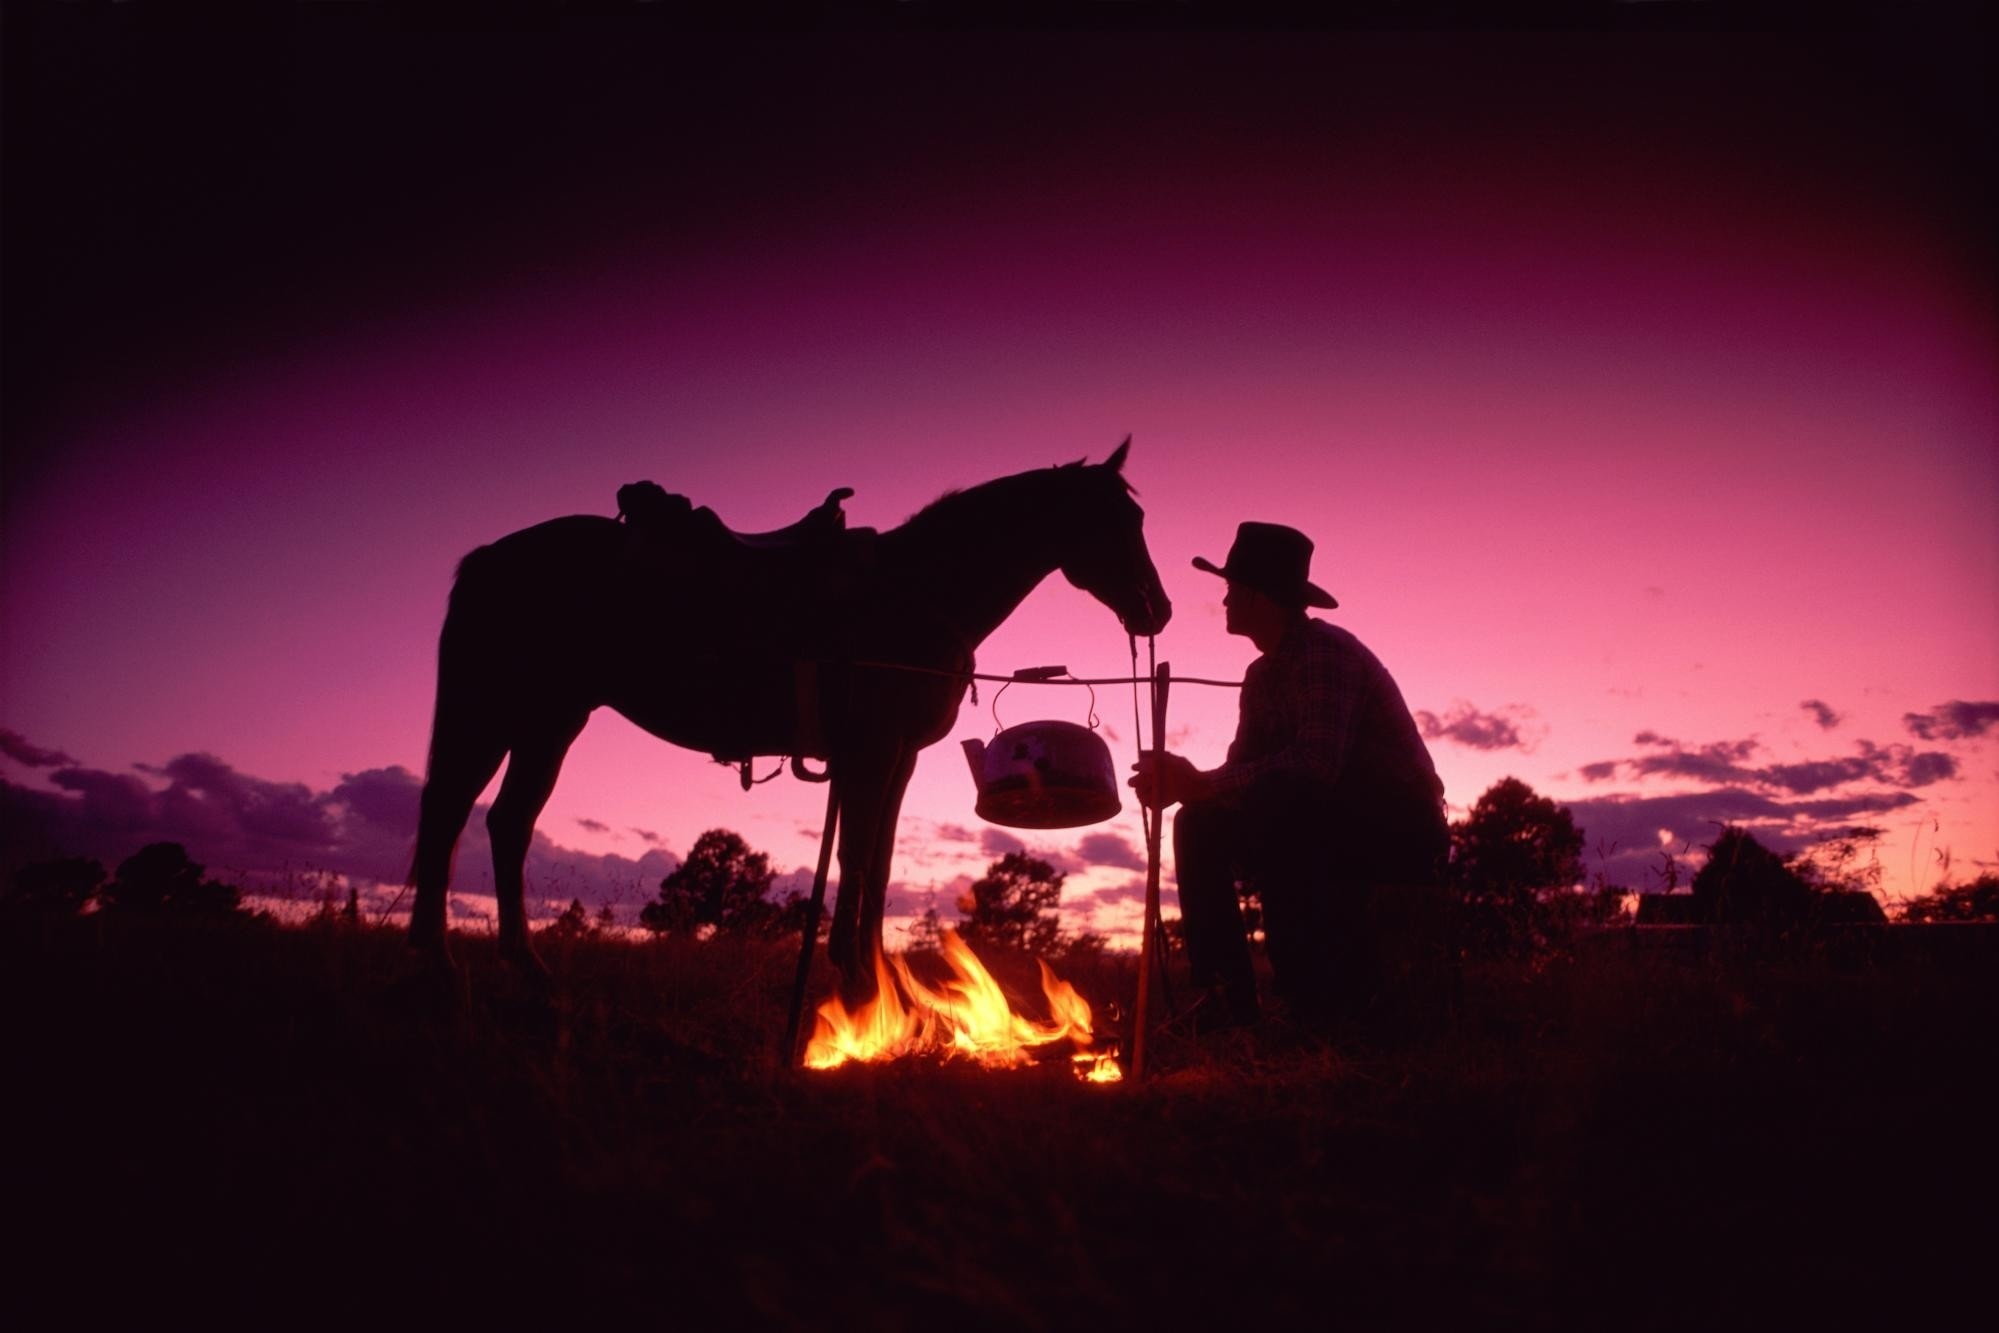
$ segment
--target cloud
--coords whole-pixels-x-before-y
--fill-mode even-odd
[[[75,767],[76,762],[72,757],[59,750],[46,749],[33,744],[11,729],[0,728],[0,754],[26,766],[33,768],[63,766]]]
[[[1446,740],[1475,750],[1531,749],[1531,742],[1522,736],[1519,721],[1533,716],[1532,710],[1520,705],[1508,705],[1491,712],[1481,712],[1467,701],[1455,701],[1444,718],[1424,710],[1416,711],[1415,718],[1424,738],[1428,740]]]
[[[584,817],[578,817],[575,822],[585,831],[598,834],[604,834],[612,832],[607,824],[595,819]]]
[[[1118,884],[1091,890],[1088,896],[1097,905],[1109,905],[1127,902],[1143,903],[1146,895],[1146,879],[1134,878]]]
[[[1101,832],[1086,835],[1075,848],[1075,855],[1084,865],[1137,870],[1145,869],[1146,863],[1142,852],[1120,833]]]
[[[398,765],[345,774],[325,799],[337,822],[337,862],[321,862],[354,877],[399,884],[409,871],[417,831],[422,779]],[[483,844],[483,818],[468,821],[468,835],[474,825]],[[469,862],[461,839],[460,868]]]
[[[525,865],[530,900],[541,900],[559,908],[575,897],[591,909],[604,905],[636,906],[654,899],[661,881],[679,867],[679,858],[664,850],[649,850],[636,860],[613,854],[595,855],[557,846],[544,834],[536,832]],[[482,835],[478,840],[477,880],[490,893],[490,849]],[[462,844],[457,881],[468,882],[474,878],[464,872],[473,849]]]
[[[1908,787],[1919,787],[1958,776],[1960,770],[1956,759],[1948,754],[1932,751],[1917,753],[1909,758],[1903,766],[1903,775]]]
[[[1024,841],[998,827],[988,827],[982,831],[979,842],[982,854],[996,858],[1015,852],[1025,852],[1028,848]]]
[[[1626,759],[1599,761],[1581,766],[1579,772],[1585,781],[1600,782],[1622,773],[1631,778],[1680,778],[1715,786],[1746,786],[1803,796],[1859,782],[1878,782],[1899,788],[1918,788],[1959,776],[1960,768],[1955,758],[1939,751],[1917,751],[1906,745],[1879,746],[1867,740],[1858,741],[1853,754],[1842,758],[1756,765],[1748,763],[1761,751],[1758,741],[1751,739],[1713,742],[1693,748],[1648,731],[1639,733],[1633,741],[1657,751]]]
[[[663,844],[664,840],[661,835],[653,831],[634,826],[628,829],[641,840],[649,845],[657,846]]]
[[[1801,702],[1800,708],[1811,714],[1819,727],[1825,730],[1834,729],[1843,721],[1843,717],[1822,700],[1812,699]]]
[[[939,823],[934,826],[933,836],[937,841],[971,843],[979,841],[979,835],[965,825],[954,823]]]
[[[417,827],[421,780],[407,769],[398,765],[343,775],[331,794],[334,801],[344,806],[352,817],[413,840]]]
[[[401,885],[412,860],[422,781],[400,765],[346,774],[328,791],[256,778],[209,754],[189,752],[158,766],[138,765],[134,774],[71,766],[48,773],[49,791],[0,782],[0,830],[11,855],[24,860],[59,855],[93,856],[112,866],[150,841],[179,841],[217,876],[237,876],[253,889],[273,891],[306,870],[327,871],[361,883]],[[679,860],[657,846],[636,860],[614,855],[598,856],[561,847],[538,831],[531,844],[526,864],[531,902],[578,897],[591,906],[649,900]],[[491,893],[490,850],[482,807],[475,809],[460,838],[454,888],[472,894]]]
[[[947,887],[927,886],[920,888],[899,880],[892,880],[886,887],[884,899],[884,917],[920,916],[934,906],[946,925],[955,919],[951,910],[959,894],[968,891],[971,879],[961,876]],[[805,890],[809,895],[811,878],[808,874]]]
[[[240,833],[248,842],[317,853],[332,847],[336,840],[335,822],[326,802],[301,783],[274,783],[242,774],[211,754],[193,753],[178,756],[159,769],[141,767],[140,771],[168,778],[170,786],[160,795],[163,819],[176,826],[205,829],[226,829]]]
[[[1999,701],[1971,702],[1955,700],[1939,705],[1925,713],[1906,713],[1902,719],[1905,728],[1920,740],[1951,740],[1981,737],[1999,724]]]
[[[1779,854],[1804,850],[1829,832],[1843,828],[1859,817],[1883,815],[1919,803],[1920,798],[1904,790],[1815,800],[1787,801],[1742,787],[1724,787],[1713,790],[1657,796],[1616,795],[1563,803],[1585,836],[1585,867],[1626,888],[1656,887],[1663,867],[1661,853],[1710,845],[1724,825],[1741,826]]]
[[[1761,748],[1755,739],[1713,742],[1690,748],[1679,741],[1648,730],[1635,734],[1633,744],[1660,751],[1621,762],[1628,774],[1640,778],[1654,776],[1681,777],[1717,784],[1751,780],[1751,774],[1742,765]],[[1585,765],[1585,772],[1602,773],[1604,764]],[[1619,761],[1605,761],[1615,767]]]
[[[50,780],[58,788],[77,793],[80,799],[75,812],[78,821],[85,829],[120,835],[147,830],[154,822],[154,797],[151,789],[137,777],[79,768],[68,768],[51,773]]]
[[[1839,760],[1774,765],[1758,771],[1756,776],[1767,785],[1803,795],[1863,780],[1881,781],[1897,787],[1916,788],[1958,776],[1959,768],[1953,756],[1937,751],[1918,752],[1903,744],[1879,747],[1862,740],[1855,756]]]

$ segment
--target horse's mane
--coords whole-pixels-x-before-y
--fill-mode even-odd
[[[905,530],[923,531],[942,524],[965,522],[988,508],[1016,502],[1017,492],[1042,489],[1068,479],[1085,475],[1087,461],[1079,461],[1004,476],[967,488],[952,488],[909,517],[902,526]],[[1136,495],[1136,489],[1119,474],[1127,492]]]

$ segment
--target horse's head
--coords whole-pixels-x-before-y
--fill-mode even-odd
[[[1144,636],[1159,634],[1171,618],[1171,606],[1143,537],[1143,513],[1121,471],[1131,442],[1128,436],[1102,464],[1075,463],[1061,469],[1070,498],[1063,515],[1062,554],[1058,565],[1066,578],[1115,612],[1129,633]]]

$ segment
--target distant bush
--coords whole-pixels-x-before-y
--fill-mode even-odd
[[[1719,923],[1769,922],[1801,919],[1809,905],[1814,891],[1788,860],[1769,850],[1752,835],[1739,827],[1726,826],[1710,847],[1708,859],[1691,883],[1697,912],[1704,921]]]
[[[971,885],[957,904],[963,916],[959,934],[975,947],[988,943],[1014,948],[1038,955],[1053,955],[1061,938],[1061,921],[1057,910],[1065,876],[1046,861],[1023,852],[1011,852],[990,864],[986,873]]]
[[[1908,902],[1903,908],[1902,919],[1914,923],[1967,922],[1999,922],[1999,875],[1988,872],[1968,883],[1960,885],[1940,885],[1929,893]]]
[[[599,933],[600,928],[589,916],[579,898],[572,898],[571,903],[557,918],[539,932],[543,937],[560,941],[572,941],[590,937]]]
[[[191,859],[181,843],[151,843],[121,862],[107,883],[102,864],[92,859],[66,858],[28,865],[18,871],[5,899],[10,907],[71,916],[94,904],[100,912],[129,916],[217,917],[240,914],[240,893],[235,887],[205,878],[205,867]]]
[[[641,908],[640,925],[656,934],[705,935],[777,935],[803,930],[807,901],[796,892],[779,902],[768,897],[775,875],[766,853],[751,850],[740,835],[727,829],[711,829],[701,834],[684,862],[661,882],[657,899]]]
[[[103,889],[99,898],[104,911],[124,913],[223,916],[238,912],[241,894],[231,886],[204,878],[204,866],[193,861],[180,843],[164,842],[147,845],[120,864],[110,884]]]
[[[96,898],[106,879],[106,872],[100,861],[82,858],[65,858],[26,865],[18,870],[6,894],[7,906],[39,913],[72,915],[81,911]]]
[[[1584,837],[1569,811],[1515,777],[1500,779],[1482,795],[1464,820],[1452,823],[1448,882],[1456,904],[1458,941],[1465,952],[1479,957],[1524,957],[1548,951],[1567,939],[1578,926],[1614,917],[1622,907],[1622,894],[1613,889],[1586,890],[1581,860]]]

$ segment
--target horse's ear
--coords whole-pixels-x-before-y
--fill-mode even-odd
[[[1115,472],[1121,472],[1131,443],[1131,436],[1127,435],[1121,443],[1105,461],[1103,466]]]

